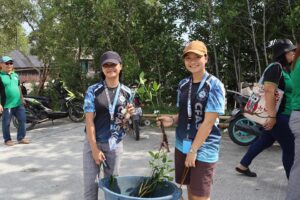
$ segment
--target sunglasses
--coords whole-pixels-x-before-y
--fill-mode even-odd
[[[13,62],[5,62],[5,65],[13,65]]]

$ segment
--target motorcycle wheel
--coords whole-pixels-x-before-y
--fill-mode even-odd
[[[25,125],[26,131],[30,131],[30,130],[34,129],[34,128],[36,124],[37,123],[32,122],[34,121],[29,121],[27,118],[26,121]],[[35,114],[30,109],[26,109],[25,111],[26,113],[26,117],[29,118],[33,118],[33,117]],[[18,128],[19,124],[17,119],[14,115],[12,118],[13,125],[16,127],[14,128]]]
[[[252,121],[241,115],[240,115],[229,123],[229,127],[228,129],[229,135],[232,141],[237,144],[241,146],[247,146],[254,142],[254,141],[258,139],[258,136],[252,135],[246,132],[239,130],[236,126],[237,124],[241,124],[249,126],[255,126],[256,124],[256,123]]]
[[[137,139],[137,142],[140,138],[140,133],[139,120],[133,120],[132,124],[133,122],[133,129],[136,141]]]
[[[83,106],[81,103],[76,103],[78,102],[74,103],[70,106],[69,111],[69,118],[74,122],[82,122],[84,120],[85,116]]]

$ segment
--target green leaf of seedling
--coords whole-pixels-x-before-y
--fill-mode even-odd
[[[153,96],[151,92],[150,91],[148,95],[150,100],[151,102],[153,98]]]
[[[154,92],[157,92],[159,90],[160,86],[160,84],[159,84],[155,81],[154,80],[153,85],[152,87]]]
[[[152,151],[147,152],[152,156],[150,157],[154,157],[155,153]]]
[[[140,84],[144,85],[146,82],[147,81],[144,77],[144,72],[141,72],[139,77],[140,83]]]
[[[171,168],[173,169],[169,169],[169,172],[174,172],[175,170],[175,168]]]
[[[144,88],[143,87],[139,87],[141,88],[138,88],[137,93],[141,95],[142,95],[146,92]]]

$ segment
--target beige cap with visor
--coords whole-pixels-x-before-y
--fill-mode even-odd
[[[196,40],[191,42],[184,48],[183,55],[182,54],[183,58],[185,55],[186,54],[190,52],[194,53],[201,56],[207,55],[207,49],[205,44],[201,41]]]

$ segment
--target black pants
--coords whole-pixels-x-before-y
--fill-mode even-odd
[[[282,161],[286,174],[287,178],[289,178],[290,171],[294,161],[294,137],[289,127],[289,116],[285,115],[278,115],[276,124],[271,131],[264,131],[260,138],[251,145],[247,152],[242,159],[240,163],[244,166],[247,167],[249,166],[254,158],[264,150],[270,147],[276,141],[280,144],[282,151]]]

